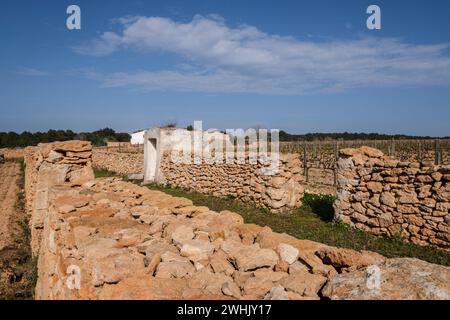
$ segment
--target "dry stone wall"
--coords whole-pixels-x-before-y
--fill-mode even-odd
[[[32,250],[34,255],[38,254],[44,222],[48,212],[49,192],[52,187],[57,185],[66,184],[73,186],[80,185],[94,178],[92,168],[92,147],[90,142],[78,141],[67,141],[65,142],[57,142],[46,144],[40,144],[36,147],[29,147],[25,149],[25,162],[26,166],[25,173],[26,207],[29,218],[32,237]]]
[[[121,152],[108,150],[105,148],[94,148],[93,153],[93,165],[95,168],[104,169],[123,175],[142,174],[144,169],[144,158],[143,151],[137,152]]]
[[[169,195],[114,178],[94,179],[90,163],[90,145],[78,142],[44,145],[26,150],[27,167],[26,180],[27,205],[33,221],[39,216],[40,233],[32,232],[33,241],[38,244],[38,279],[36,289],[36,299],[131,299],[135,300],[162,299],[222,299],[317,300],[323,296],[333,299],[370,297],[374,299],[450,299],[450,285],[446,280],[450,275],[450,268],[432,265],[418,260],[404,259],[390,260],[371,252],[340,249],[274,232],[270,228],[244,223],[241,215],[229,211],[215,212],[206,207],[194,206],[190,200]],[[384,279],[379,290],[364,291],[366,275],[374,264],[387,271],[401,270],[401,280],[395,273]],[[346,276],[354,280],[355,287],[347,286]],[[47,195],[43,199],[40,193],[44,189]]]
[[[18,148],[0,148],[0,155],[3,155],[5,159],[10,159],[23,158],[24,156],[24,149]]]
[[[367,147],[363,147],[359,149],[344,149],[340,151],[340,158],[338,162],[338,184],[337,199],[335,203],[336,218],[357,228],[381,235],[391,235],[399,234],[411,242],[422,245],[435,245],[443,248],[450,249],[450,166],[436,166],[431,162],[401,162],[385,155],[379,150]]]
[[[36,290],[36,299],[272,299],[319,299],[319,291],[330,277],[338,274],[332,266],[324,264],[315,253],[319,250],[331,250],[324,245],[274,233],[268,228],[244,224],[241,216],[230,211],[214,212],[205,207],[195,207],[189,199],[174,197],[113,178],[96,180],[81,187],[59,186],[51,188],[49,209],[46,217],[38,266],[39,278]],[[383,260],[379,255],[354,252],[365,263]]]
[[[80,187],[67,185],[51,187],[48,214],[45,219],[38,265],[39,275],[36,291],[36,299],[144,300],[165,299],[210,300],[214,299],[271,300],[317,300],[323,297],[331,299],[450,299],[450,268],[431,264],[415,259],[389,259],[372,252],[341,249],[273,232],[270,228],[244,223],[241,215],[229,211],[215,212],[206,207],[194,206],[189,199],[175,197],[113,178],[89,181]],[[383,278],[380,288],[374,290],[366,285],[368,276],[375,265],[381,269]]]
[[[170,152],[164,152],[159,169],[160,182],[190,190],[219,197],[231,196],[246,202],[252,202],[261,207],[267,208],[275,212],[285,211],[300,206],[304,191],[302,184],[304,179],[301,172],[299,155],[295,154],[280,155],[279,170],[277,174],[272,176],[263,174],[261,170],[268,166],[263,164],[249,164],[248,157],[244,164],[233,163],[209,164],[204,161],[200,164],[187,164],[173,163]]]

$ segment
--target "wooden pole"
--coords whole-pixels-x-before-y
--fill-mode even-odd
[[[395,140],[393,137],[392,142],[392,156],[395,157],[396,149]]]
[[[303,159],[304,170],[304,174],[306,182],[308,182],[308,171],[307,154],[307,145],[305,140],[304,142]]]
[[[435,139],[435,165],[440,165],[441,160],[441,156],[439,148],[439,140],[437,139]]]
[[[337,184],[337,164],[339,156],[338,153],[338,149],[339,149],[338,145],[338,141],[336,141],[335,144],[335,161],[333,170],[334,178],[334,186],[338,185]]]
[[[419,139],[418,146],[418,161],[421,162],[422,162],[422,144],[420,140]]]

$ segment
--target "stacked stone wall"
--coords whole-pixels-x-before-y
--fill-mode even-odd
[[[38,237],[38,277],[35,299],[126,300],[168,299],[201,300],[231,299],[256,300],[317,300],[323,297],[330,299],[449,299],[450,291],[448,280],[450,269],[411,259],[390,260],[372,252],[341,249],[273,232],[270,228],[245,223],[239,214],[228,211],[215,212],[206,207],[194,206],[191,200],[175,197],[114,178],[94,179],[90,165],[90,145],[77,142],[46,145],[27,149],[27,202],[33,219],[40,217],[40,233],[32,233],[33,241]],[[368,274],[376,264],[385,276],[379,290],[364,290]],[[40,193],[45,190],[46,198]]]
[[[143,151],[137,152],[126,152],[112,151],[105,148],[94,148],[93,153],[93,167],[100,169],[104,169],[123,175],[142,174],[144,169],[144,158]]]
[[[40,144],[36,147],[29,147],[25,149],[25,190],[26,208],[29,219],[32,238],[32,250],[34,255],[37,255],[40,247],[40,241],[45,219],[48,212],[49,200],[49,192],[52,187],[58,185],[64,185],[75,186],[80,185],[94,178],[92,167],[92,147],[90,142],[80,141],[68,141],[64,142],[57,142],[45,144]]]
[[[363,147],[359,149],[344,149],[340,151],[340,158],[338,162],[338,184],[337,199],[335,203],[336,218],[357,228],[380,235],[400,235],[411,242],[422,245],[435,245],[446,249],[450,249],[450,166],[437,166],[429,161],[421,162],[402,162],[385,155],[379,150],[367,147]]]
[[[270,166],[259,162],[251,165],[247,156],[243,164],[239,164],[236,159],[231,163],[208,164],[204,161],[200,164],[182,164],[173,162],[170,152],[165,152],[162,157],[160,167],[160,182],[190,190],[219,197],[231,196],[245,202],[251,202],[260,207],[267,208],[275,212],[280,212],[299,207],[305,190],[302,185],[304,178],[301,172],[299,154],[287,154],[280,157],[278,170],[275,175],[267,175],[265,170]]]
[[[0,155],[3,155],[5,159],[12,159],[23,158],[24,156],[24,149],[20,148],[0,148]]]

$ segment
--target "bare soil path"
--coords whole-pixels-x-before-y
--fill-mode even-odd
[[[22,175],[20,163],[16,162],[7,162],[0,165],[0,300],[19,299],[32,299],[34,290],[35,280],[35,262],[31,256],[31,249],[29,243],[29,232],[26,227],[26,214],[19,204],[20,180]],[[18,223],[21,222],[22,226]]]
[[[8,162],[4,164],[0,164],[0,250],[13,244],[18,232],[20,232],[20,228],[17,222],[20,218],[21,213],[17,212],[16,208],[17,196],[19,191],[18,180],[20,177],[20,167],[18,163]]]

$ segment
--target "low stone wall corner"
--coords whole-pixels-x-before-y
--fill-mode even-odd
[[[422,162],[402,162],[385,155],[382,151],[367,147],[357,149],[346,149],[340,150],[337,166],[337,198],[334,204],[336,219],[360,229],[379,235],[400,235],[405,239],[419,245],[433,245],[450,250],[450,166],[437,166],[428,161]]]

